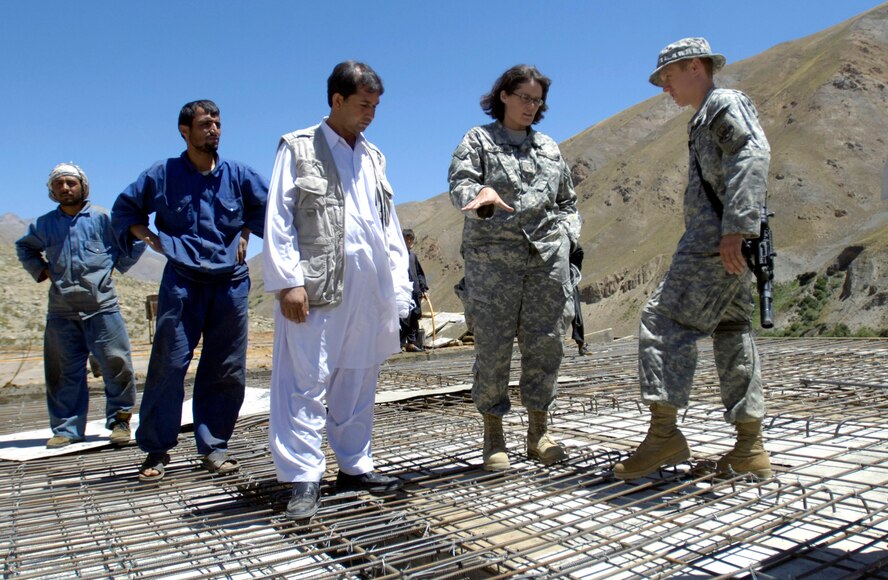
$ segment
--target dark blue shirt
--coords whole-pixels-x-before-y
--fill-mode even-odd
[[[36,281],[45,269],[49,271],[50,280],[48,318],[86,319],[98,313],[118,310],[118,301],[112,278],[112,267],[124,273],[136,262],[146,248],[144,243],[133,244],[129,253],[121,249],[113,232],[110,216],[95,209],[87,202],[78,214],[70,216],[58,208],[38,218],[25,235],[16,242],[17,257]]]
[[[128,229],[137,224],[148,226],[149,215],[155,213],[154,223],[165,256],[182,274],[200,279],[220,277],[239,279],[248,275],[247,264],[237,262],[237,249],[242,229],[246,227],[261,238],[264,229],[265,209],[268,192],[267,180],[248,166],[218,157],[214,169],[206,175],[198,171],[183,152],[180,157],[157,162],[146,171],[117,198],[112,210],[113,227],[121,242],[128,244],[134,240]]]

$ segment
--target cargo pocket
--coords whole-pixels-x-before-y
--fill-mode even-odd
[[[84,253],[85,271],[105,270],[109,270],[113,265],[110,252],[103,244],[95,242],[90,242],[85,245],[86,252]]]
[[[310,241],[305,239],[301,236],[299,241],[301,258],[300,263],[304,278],[304,286],[310,304],[329,303],[333,298],[333,254],[332,241],[328,238],[317,238]]]
[[[723,268],[719,260],[710,264],[673,264],[663,282],[658,308],[662,313],[683,325],[710,334],[714,331],[729,304],[738,291],[743,277],[730,276],[723,272]]]
[[[310,244],[318,244],[323,243],[318,240],[328,234],[323,230],[324,214],[326,207],[327,180],[319,176],[308,175],[298,177],[295,183],[298,195],[296,206],[296,227],[299,234],[300,247],[303,239]]]

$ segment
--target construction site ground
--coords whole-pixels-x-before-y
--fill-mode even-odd
[[[638,400],[637,342],[631,338],[594,346],[589,357],[566,344],[557,404],[550,414],[552,435],[568,447],[569,460],[549,467],[527,460],[525,452],[526,414],[513,388],[513,408],[504,423],[512,468],[497,474],[480,469],[482,420],[471,401],[472,351],[468,346],[394,356],[382,368],[372,447],[378,471],[404,478],[405,491],[385,497],[334,492],[335,460],[329,453],[319,513],[309,522],[295,522],[283,514],[290,486],[277,481],[268,446],[268,413],[242,416],[229,446],[242,467],[237,474],[216,477],[201,469],[190,430],[184,428],[161,483],[140,483],[135,472],[144,455],[135,446],[109,447],[28,461],[0,461],[0,575],[4,578],[393,578],[649,578],[653,577],[888,578],[888,341],[877,339],[759,339],[766,390],[765,442],[776,471],[772,478],[715,477],[713,462],[734,445],[733,427],[724,422],[710,342],[702,341],[692,403],[678,418],[693,451],[693,460],[629,483],[612,479],[611,469],[645,437],[648,415]],[[0,362],[0,435],[47,427],[40,354],[6,350]],[[268,389],[271,361],[271,335],[251,341],[248,387]],[[90,419],[102,418],[103,402],[100,381],[92,378]],[[134,362],[142,385],[149,346],[135,345]],[[515,348],[512,379],[517,380],[521,357]]]

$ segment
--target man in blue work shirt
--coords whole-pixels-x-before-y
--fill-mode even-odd
[[[155,337],[144,389],[136,438],[140,448],[148,454],[139,471],[141,481],[161,480],[170,457],[167,452],[177,444],[184,390],[184,378],[198,340],[203,336],[203,348],[196,374],[193,393],[193,413],[196,444],[206,469],[214,473],[232,473],[239,468],[236,460],[228,456],[228,443],[244,399],[249,281],[246,259],[249,233],[262,235],[268,186],[267,180],[245,164],[221,158],[217,153],[221,133],[220,110],[211,100],[199,100],[184,105],[178,118],[179,131],[188,146],[182,156],[155,163],[120,195],[112,208],[113,229],[124,243],[142,240],[168,260],[160,286]],[[156,234],[148,228],[149,215],[153,213]]]
[[[24,267],[38,283],[50,279],[47,321],[44,336],[44,361],[47,403],[53,436],[47,441],[46,448],[55,449],[84,440],[89,398],[86,375],[86,364],[90,351],[96,356],[104,377],[106,400],[106,428],[111,430],[110,442],[118,445],[130,442],[129,422],[136,395],[130,343],[112,279],[112,268],[124,273],[146,249],[143,243],[133,244],[130,255],[122,251],[114,235],[108,214],[93,209],[88,200],[89,182],[81,167],[63,162],[51,171],[47,185],[50,199],[58,203],[58,208],[40,217],[16,243],[17,256]]]

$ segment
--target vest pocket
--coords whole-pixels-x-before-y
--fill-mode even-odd
[[[319,209],[325,206],[325,198],[328,186],[327,180],[319,176],[308,175],[297,177],[295,184],[298,193],[297,208],[302,209]]]
[[[331,302],[334,296],[333,253],[333,240],[329,238],[316,238],[309,242],[300,239],[299,243],[300,257],[300,266],[303,272],[304,280],[304,287],[311,305],[324,304]]]

